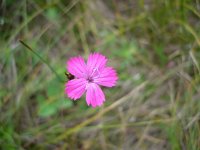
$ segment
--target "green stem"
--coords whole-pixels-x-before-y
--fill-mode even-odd
[[[62,79],[54,69],[50,64],[49,66],[49,63],[44,59],[36,52],[29,46],[24,42],[21,40],[20,39],[20,43],[23,45],[29,50],[33,53],[44,63],[45,63],[56,76],[57,78],[60,82],[64,82]]]

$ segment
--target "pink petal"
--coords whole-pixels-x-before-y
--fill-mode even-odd
[[[99,53],[92,53],[94,54],[90,54],[87,62],[88,73],[91,75],[94,71],[94,69],[96,70],[100,70],[99,71],[103,68],[105,67],[107,60],[107,58],[101,54]]]
[[[100,73],[98,77],[97,75],[94,79],[94,83],[96,83],[103,86],[110,87],[115,86],[118,79],[118,77],[116,71],[111,67],[105,67]]]
[[[80,78],[85,77],[86,75],[86,65],[83,58],[80,56],[76,57],[74,57],[70,58],[68,62],[67,63],[67,68],[68,72],[75,76],[75,77]]]
[[[65,92],[68,96],[70,98],[75,100],[80,98],[84,93],[86,89],[86,86],[88,82],[86,79],[82,78],[78,79],[74,79],[67,82],[65,86]]]
[[[105,100],[105,96],[101,89],[97,84],[93,83],[89,83],[87,86],[86,99],[86,101],[89,107],[90,104],[92,107],[101,106]]]

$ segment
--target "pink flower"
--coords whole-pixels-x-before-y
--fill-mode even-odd
[[[67,68],[68,72],[75,76],[75,79],[69,80],[65,85],[65,92],[68,96],[70,98],[74,100],[75,100],[79,99],[86,91],[86,100],[87,104],[92,106],[93,107],[100,106],[104,103],[105,99],[105,96],[103,92],[100,87],[101,86],[110,87],[115,86],[118,78],[117,75],[116,71],[111,67],[107,67],[106,65],[107,61],[107,58],[99,53],[92,53],[94,54],[90,54],[87,63],[87,65],[84,60],[81,56],[70,58],[68,62],[67,63]]]

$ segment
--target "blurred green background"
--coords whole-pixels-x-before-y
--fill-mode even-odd
[[[200,150],[200,0],[194,0],[78,0],[0,0],[0,150],[63,150],[68,149],[114,150],[118,149],[131,150]],[[61,82],[51,70],[48,65],[52,66],[62,80],[67,81],[65,74],[66,68],[66,62],[70,57],[81,55],[86,58],[90,52],[98,51],[109,58],[109,65],[117,69],[119,80],[117,86],[113,88],[103,88],[107,99],[103,106],[95,109],[87,106],[84,97],[74,102],[68,99],[64,93],[65,82]],[[21,44],[20,39],[32,48],[35,53],[47,61],[48,66],[36,55]]]

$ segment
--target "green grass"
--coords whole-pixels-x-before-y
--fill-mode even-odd
[[[22,0],[17,2],[13,0],[5,0],[0,6],[0,43],[1,47],[0,60],[0,150],[28,149],[32,150],[45,149],[120,149],[165,150],[200,150],[200,128],[199,124],[200,110],[200,25],[200,1],[189,0],[147,1],[142,0],[132,1],[109,1],[101,0],[97,1],[87,0],[58,0],[48,1],[32,0],[28,1]],[[68,99],[64,93],[65,81],[66,62],[71,56],[80,55],[86,58],[90,53],[96,51],[101,52],[109,58],[109,64],[117,69],[119,80],[117,86],[111,89],[105,88],[106,101],[103,107],[93,109],[87,106],[84,97],[75,102]]]

